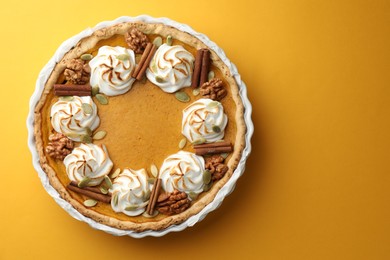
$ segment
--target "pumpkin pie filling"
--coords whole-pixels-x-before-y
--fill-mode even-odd
[[[216,54],[212,52],[212,60],[209,70],[213,72],[215,78],[220,78],[227,93],[220,101],[228,120],[224,133],[223,141],[233,143],[234,150],[226,156],[225,163],[229,168],[227,172],[221,179],[214,182],[208,191],[204,191],[191,200],[191,204],[188,209],[175,215],[158,214],[152,217],[142,215],[130,216],[121,212],[115,212],[110,204],[99,202],[94,207],[87,207],[82,204],[88,197],[65,188],[70,182],[63,161],[52,157],[43,149],[48,146],[50,134],[55,133],[51,121],[51,108],[60,98],[53,93],[53,83],[61,84],[68,83],[65,78],[64,71],[66,62],[86,53],[96,57],[99,49],[104,46],[118,46],[129,48],[123,33],[135,26],[145,33],[152,43],[158,36],[163,39],[170,35],[172,46],[177,45],[181,46],[195,57],[199,48],[205,45],[194,37],[170,27],[137,23],[133,24],[125,23],[111,29],[106,29],[101,37],[98,30],[92,37],[96,39],[83,45],[82,43],[64,57],[63,61],[53,73],[45,88],[46,92],[36,110],[38,120],[35,125],[38,148],[40,147],[41,164],[48,175],[51,183],[67,201],[84,215],[104,224],[122,229],[129,229],[137,231],[151,230],[159,230],[183,221],[198,212],[213,199],[218,191],[231,176],[241,155],[245,130],[242,118],[243,109],[234,80]],[[195,154],[194,146],[187,140],[185,146],[180,150],[179,144],[184,137],[181,131],[182,124],[183,110],[192,103],[203,98],[202,94],[197,94],[193,87],[187,86],[179,90],[186,93],[190,98],[190,102],[181,102],[176,98],[174,93],[167,93],[163,91],[144,76],[142,80],[135,80],[130,90],[123,94],[108,97],[108,104],[103,105],[93,96],[101,123],[94,132],[103,131],[107,133],[103,139],[91,141],[96,145],[104,145],[113,164],[111,174],[118,168],[122,170],[128,168],[135,170],[145,169],[149,177],[153,178],[150,169],[152,165],[156,165],[158,169],[163,165],[165,158],[182,150]],[[135,54],[136,63],[140,62],[142,54]],[[81,142],[75,142],[75,147],[79,146]],[[212,155],[205,155],[205,160]]]

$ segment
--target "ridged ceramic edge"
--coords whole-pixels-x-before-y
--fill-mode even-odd
[[[224,198],[234,190],[235,184],[238,179],[243,173],[245,169],[245,163],[251,151],[251,139],[254,129],[253,123],[251,118],[252,110],[252,106],[248,99],[246,85],[241,79],[236,67],[226,56],[223,50],[220,48],[206,36],[193,30],[190,26],[173,21],[167,18],[155,18],[144,15],[133,17],[122,16],[112,21],[107,21],[99,23],[93,28],[89,28],[63,42],[49,61],[40,72],[36,85],[35,90],[30,100],[29,106],[30,108],[27,120],[28,136],[28,146],[32,154],[33,165],[38,174],[45,189],[54,199],[57,203],[73,217],[88,224],[92,227],[114,235],[120,236],[127,235],[136,238],[141,238],[147,236],[152,236],[159,237],[171,232],[176,232],[181,231],[188,227],[191,227],[206,217],[206,215],[220,206]],[[247,130],[245,138],[245,147],[239,163],[232,176],[224,186],[219,191],[213,201],[204,208],[197,214],[189,218],[181,224],[171,226],[166,229],[159,231],[147,231],[139,233],[128,230],[121,230],[104,225],[84,216],[74,209],[67,201],[63,200],[55,189],[50,184],[47,176],[41,167],[39,161],[39,157],[36,148],[34,136],[34,109],[40,98],[45,84],[48,79],[53,68],[62,58],[65,54],[83,38],[89,36],[96,30],[124,22],[134,22],[141,21],[148,23],[162,23],[192,34],[203,42],[211,49],[216,52],[223,62],[228,66],[238,85],[241,98],[245,109],[244,114],[244,119],[246,124]]]

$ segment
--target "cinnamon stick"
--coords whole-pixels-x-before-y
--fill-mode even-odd
[[[208,81],[208,77],[210,62],[210,51],[207,49],[203,49],[202,63],[200,77],[199,82],[199,86],[201,86],[206,82]]]
[[[137,67],[133,72],[132,77],[135,78],[136,78],[138,74],[146,60],[150,51],[151,50],[153,45],[152,43],[148,43],[143,53],[140,61],[138,66]]]
[[[82,189],[91,191],[97,193],[101,193],[100,189],[96,187],[91,187],[87,186],[82,188],[80,189]],[[74,181],[72,181],[68,184],[79,188],[81,188],[78,185],[78,183]]]
[[[84,188],[80,188],[76,186],[70,184],[66,186],[68,189],[75,192],[89,197],[98,201],[100,201],[106,203],[110,203],[111,199],[111,197],[110,195],[106,195],[99,193],[94,192],[90,190],[88,190]]]
[[[156,205],[157,200],[159,195],[161,184],[161,180],[159,177],[155,182],[155,183],[153,187],[149,201],[149,203],[147,207],[146,211],[149,215],[153,215],[153,212]]]
[[[213,142],[215,143],[210,143],[194,145],[194,149],[204,148],[217,147],[231,146],[231,143],[229,142]]]
[[[146,70],[148,67],[150,62],[153,57],[156,50],[157,50],[157,46],[153,44],[152,45],[150,52],[149,52],[147,57],[144,63],[143,64],[139,64],[139,66],[142,66],[137,76],[136,77],[137,80],[141,80],[146,71]]]
[[[197,155],[215,154],[222,153],[229,153],[233,151],[233,148],[231,143],[229,142],[217,142],[215,143],[210,143],[206,144],[194,145],[195,153]]]
[[[203,54],[203,49],[198,49],[195,58],[194,70],[192,78],[192,82],[191,87],[198,87],[199,85],[200,74],[201,70]]]
[[[87,84],[83,85],[67,84],[55,84],[54,87],[54,91],[55,95],[60,96],[91,96],[92,90],[92,89],[91,85]]]

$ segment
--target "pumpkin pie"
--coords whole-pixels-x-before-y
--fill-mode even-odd
[[[214,51],[197,37],[181,30],[161,23],[150,23],[138,21],[119,23],[96,30],[89,36],[82,38],[53,68],[34,111],[34,128],[35,142],[40,164],[48,178],[51,185],[67,203],[84,216],[109,227],[136,232],[163,230],[180,223],[197,214],[215,199],[216,195],[232,176],[242,156],[245,145],[246,125],[244,121],[244,108],[237,83],[228,67]]]

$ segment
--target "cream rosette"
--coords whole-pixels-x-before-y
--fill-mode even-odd
[[[183,110],[182,129],[182,134],[192,143],[205,143],[203,142],[210,143],[223,139],[224,135],[224,131],[227,124],[228,120],[221,103],[210,99],[199,99],[191,104]]]
[[[165,92],[172,93],[184,87],[191,85],[191,78],[193,71],[193,64],[195,59],[193,55],[182,47],[183,46],[177,45],[171,46],[166,44],[162,44],[157,50],[150,63],[148,68],[146,72],[147,78],[154,84],[161,88]]]
[[[198,156],[193,153],[182,151],[178,152],[178,153],[171,155],[165,159],[161,167],[159,175],[162,181],[162,185],[163,189],[167,192],[172,192],[176,189],[180,191],[184,192],[188,194],[193,193],[198,194],[202,192],[205,185],[203,178],[203,174],[205,170],[205,163],[203,157]]]
[[[67,155],[63,161],[66,168],[67,174],[70,180],[79,183],[83,180],[86,186],[94,186],[99,185],[107,174],[112,170],[113,164],[109,157],[108,153],[104,145],[84,144],[83,143],[78,147],[74,148],[71,154]]]
[[[97,56],[92,59],[89,63],[91,69],[90,84],[93,86],[98,86],[100,92],[110,96],[114,96],[123,94],[130,90],[135,79],[130,76],[135,67],[135,54],[132,50],[117,46],[118,47],[104,46],[99,49]]]
[[[112,193],[111,208],[116,212],[121,212],[129,216],[136,216],[141,214],[145,211],[147,204],[148,206],[151,190],[151,186],[148,182],[148,177],[147,173],[145,169],[136,170],[128,169],[124,169],[114,181],[112,187],[109,191]]]
[[[81,141],[83,135],[88,135],[91,130],[95,130],[98,126],[100,122],[99,116],[97,114],[97,106],[93,101],[91,97],[87,96],[80,97],[78,96],[74,96],[69,99],[60,98],[51,108],[51,123],[55,131],[61,133],[65,135],[74,141]],[[83,109],[83,106],[88,106],[90,110]]]

